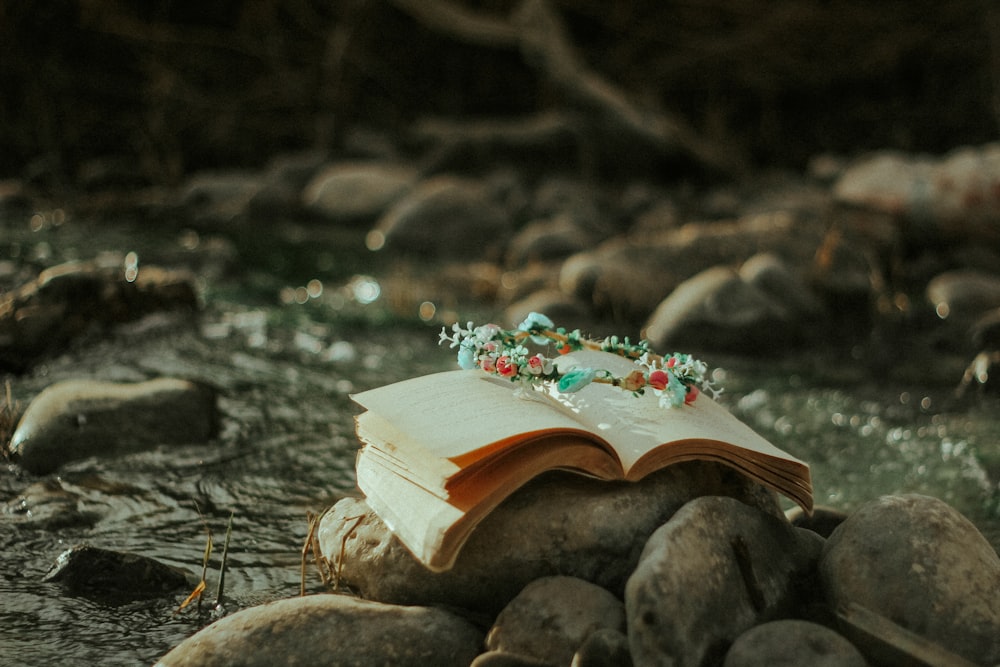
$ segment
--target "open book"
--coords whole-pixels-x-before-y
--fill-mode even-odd
[[[772,445],[706,395],[683,407],[663,408],[653,395],[636,396],[612,385],[593,383],[570,395],[554,389],[521,389],[512,382],[475,370],[457,370],[418,377],[352,396],[366,410],[356,418],[358,438],[364,443],[357,457],[357,481],[369,504],[414,556],[432,571],[448,570],[475,526],[506,497],[544,471],[563,468],[606,480],[637,480],[668,465],[691,459],[724,463],[789,498],[811,513],[812,493],[809,466]],[[559,359],[561,365],[579,365],[627,373],[633,362],[605,352],[577,351]]]

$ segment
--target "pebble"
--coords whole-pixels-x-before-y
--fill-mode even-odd
[[[91,456],[109,456],[144,450],[160,444],[202,443],[211,438],[217,429],[216,399],[214,390],[205,385],[177,378],[160,378],[139,383],[116,383],[80,379],[61,381],[47,387],[29,403],[11,438],[11,452],[22,468],[35,474],[47,474],[72,461]]]

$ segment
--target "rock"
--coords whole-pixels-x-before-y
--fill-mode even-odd
[[[774,252],[791,257],[811,257],[819,240],[809,228],[797,226],[792,215],[777,214],[746,217],[736,221],[691,224],[651,237],[633,238],[615,237],[592,250],[567,258],[560,276],[560,290],[594,305],[599,315],[613,314],[618,321],[644,322],[662,301],[684,281],[707,269],[718,265],[736,266],[759,252]]]
[[[192,667],[206,665],[217,667],[271,667],[277,665],[323,665],[334,667],[365,665],[424,666],[431,665],[467,667],[480,651],[483,634],[469,622],[443,609],[387,605],[334,594],[321,594],[282,600],[240,611],[213,623],[178,645],[156,663],[156,667]]]
[[[521,322],[532,312],[544,313],[554,321],[557,325],[571,331],[578,328],[593,335],[593,320],[589,309],[581,302],[557,290],[548,289],[535,292],[507,307],[504,316],[505,322],[517,324]]]
[[[212,438],[217,426],[215,391],[206,386],[182,379],[161,378],[137,383],[118,383],[83,380],[67,380],[49,386],[31,401],[21,418],[11,440],[11,451],[21,467],[35,474],[46,474],[73,460],[98,455],[117,455],[149,448],[159,444],[200,443]]]
[[[71,594],[81,595],[119,602],[157,597],[175,592],[187,586],[194,586],[197,580],[191,573],[166,565],[146,556],[103,549],[85,545],[77,545],[59,555],[55,563],[44,577],[44,581],[61,583]]]
[[[749,258],[739,269],[739,277],[748,284],[756,288],[776,303],[780,305],[795,317],[809,319],[817,317],[822,312],[822,307],[816,296],[804,283],[802,277],[795,275],[786,262],[773,253],[760,253]]]
[[[510,267],[521,267],[527,264],[562,259],[585,250],[591,245],[591,238],[588,232],[574,225],[568,217],[563,215],[552,219],[537,220],[520,229],[512,238],[506,254],[506,265]]]
[[[780,516],[775,495],[723,465],[705,462],[689,462],[672,466],[635,483],[597,481],[570,473],[548,473],[531,482],[508,498],[475,529],[450,571],[435,573],[424,568],[393,536],[362,499],[343,499],[325,513],[316,534],[321,552],[339,572],[342,583],[358,591],[365,598],[402,604],[444,603],[495,614],[531,581],[545,576],[560,575],[579,577],[620,596],[647,537],[688,500],[703,495],[730,495]]]
[[[512,228],[512,221],[506,210],[496,199],[497,193],[485,183],[475,180],[441,174],[423,181],[388,210],[379,220],[369,236],[368,247],[374,250],[385,248],[401,253],[425,256],[459,258],[468,260],[481,258],[498,259],[503,253]]]
[[[486,638],[486,649],[529,656],[554,665],[568,665],[578,649],[590,634],[601,628],[613,629],[620,632],[625,629],[625,616],[623,603],[608,591],[591,583],[573,577],[553,576],[536,580],[526,586],[500,613]]]
[[[180,199],[189,212],[189,216],[197,222],[211,224],[230,223],[246,215],[251,201],[262,186],[262,177],[254,171],[230,170],[228,171],[206,171],[193,174],[181,188]]]
[[[81,508],[81,499],[80,495],[64,488],[63,483],[57,479],[46,479],[29,486],[15,498],[5,503],[0,511],[0,520],[6,520],[16,523],[29,523],[50,530],[72,527],[91,527],[99,517],[97,513]]]
[[[45,356],[61,350],[67,343],[94,327],[104,327],[134,321],[153,313],[169,311],[187,314],[195,312],[199,306],[193,276],[184,271],[170,271],[154,266],[126,266],[121,262],[106,266],[95,262],[71,262],[43,270],[35,280],[0,297],[0,369],[22,372]]]
[[[950,317],[967,321],[974,319],[993,309],[1000,308],[1000,275],[976,270],[954,270],[937,275],[927,284],[926,293],[928,301],[934,306],[936,314],[942,319]]]
[[[731,498],[703,497],[691,500],[649,538],[636,569],[627,582],[625,598],[631,654],[636,665],[697,666],[719,662],[732,642],[741,634],[760,622],[791,614],[809,601],[808,581],[820,553],[823,539],[813,533],[792,527],[783,517],[775,517]]]
[[[622,632],[609,628],[599,628],[589,635],[573,657],[570,667],[631,667],[632,663],[627,636]]]
[[[843,511],[835,508],[819,506],[814,507],[811,515],[806,513],[801,507],[796,506],[785,512],[787,520],[794,526],[810,530],[826,538],[849,516]]]
[[[805,334],[801,319],[794,316],[783,303],[777,301],[756,287],[742,280],[736,272],[726,267],[719,266],[705,270],[680,284],[671,294],[658,305],[643,329],[643,335],[655,349],[708,349],[750,353],[781,349],[801,341]]]
[[[819,567],[821,581],[830,605],[837,608],[853,604],[859,605],[974,662],[993,665],[1000,661],[1000,558],[971,522],[941,500],[921,495],[882,496],[858,508],[828,539]]]
[[[497,651],[488,651],[481,654],[471,663],[470,667],[554,667],[551,663],[531,657],[507,652]]]
[[[844,637],[824,626],[805,621],[789,619],[761,624],[740,635],[726,654],[723,667],[757,667],[764,664],[770,667],[797,667],[804,664],[813,667],[866,667],[868,664],[863,655]]]
[[[903,154],[895,151],[881,151],[865,157],[845,170],[834,186],[834,198],[842,203],[886,212],[910,222],[905,234],[911,240],[924,241],[941,237],[967,238],[971,236],[995,242],[1000,238],[1000,164],[1000,142],[976,147],[961,148],[939,158]]]
[[[302,202],[307,211],[334,222],[350,224],[373,222],[414,188],[417,182],[418,175],[417,170],[407,165],[372,162],[346,162],[328,166],[313,177],[302,193]]]

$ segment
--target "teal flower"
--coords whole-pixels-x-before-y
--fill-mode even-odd
[[[478,364],[476,358],[476,352],[473,346],[463,342],[460,346],[457,356],[458,365],[465,370],[469,370],[477,368]]]
[[[596,376],[596,372],[592,369],[588,368],[574,368],[565,374],[558,382],[558,391],[566,393],[571,393],[576,392],[592,382]]]
[[[536,333],[540,331],[554,329],[555,326],[553,321],[543,314],[535,312],[530,312],[524,321],[518,327],[519,331],[530,333]],[[532,341],[536,344],[543,345],[549,342],[548,337],[535,335],[531,337]]]

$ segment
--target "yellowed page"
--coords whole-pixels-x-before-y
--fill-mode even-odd
[[[662,444],[685,440],[710,440],[725,443],[773,458],[806,465],[773,445],[735,417],[726,409],[708,396],[699,396],[692,404],[671,408],[661,407],[657,396],[648,388],[642,397],[606,384],[593,383],[572,394],[562,394],[553,389],[549,396],[562,410],[572,413],[574,419],[612,445],[618,453],[626,473],[643,457]],[[602,352],[580,351],[564,358],[573,365],[607,369],[619,375],[627,374],[633,367],[632,363],[616,355]]]
[[[431,455],[447,459],[455,459],[498,441],[514,438],[526,432],[561,428],[582,429],[581,424],[566,414],[553,409],[549,403],[539,400],[540,394],[530,392],[536,398],[519,398],[516,393],[517,385],[509,381],[492,377],[479,370],[458,370],[418,377],[357,394],[352,399],[390,424],[403,425],[410,439],[422,445],[422,449]]]

